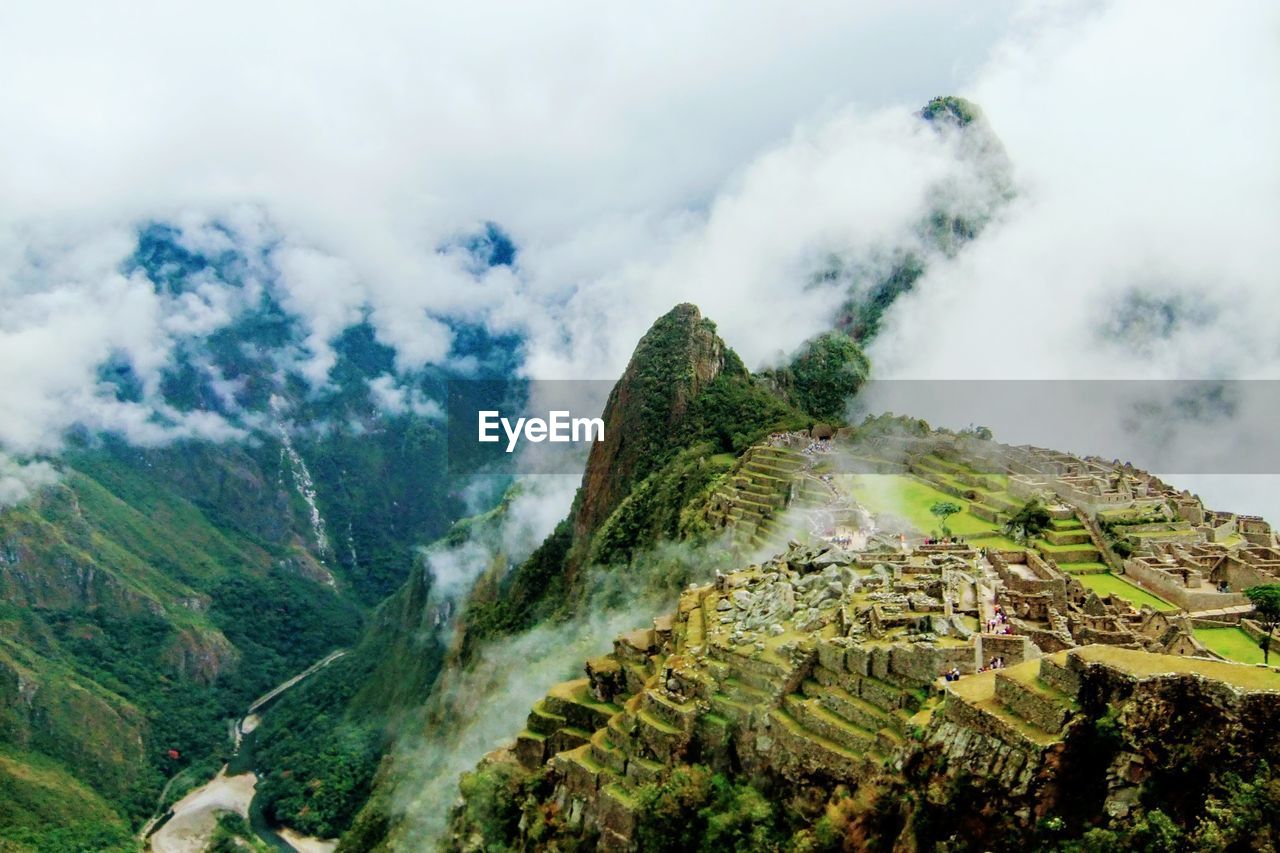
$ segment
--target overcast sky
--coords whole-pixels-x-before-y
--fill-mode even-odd
[[[268,263],[309,332],[307,374],[322,383],[331,362],[327,341],[366,312],[405,370],[449,357],[448,317],[467,317],[528,336],[530,374],[613,378],[648,324],[677,301],[696,301],[753,367],[771,363],[827,324],[839,293],[802,286],[824,256],[868,263],[905,246],[939,185],[962,185],[967,171],[952,142],[927,131],[911,115],[934,94],[959,93],[979,103],[1009,155],[1017,196],[976,242],[952,260],[937,259],[915,293],[895,307],[871,354],[879,376],[1086,377],[1280,376],[1276,228],[1280,221],[1279,5],[1274,3],[1129,3],[653,3],[624,8],[589,4],[380,4],[221,2],[196,10],[179,4],[18,2],[0,6],[0,412],[0,447],[16,455],[56,451],[63,430],[77,422],[154,442],[176,433],[228,438],[236,431],[213,418],[187,419],[158,435],[145,408],[119,407],[94,388],[94,368],[113,353],[128,358],[146,382],[169,361],[175,341],[217,329],[245,303],[214,280],[189,300],[165,300],[144,280],[119,275],[139,221],[179,222],[193,246],[225,240],[208,222],[229,223],[242,247],[278,244]],[[436,246],[485,219],[501,223],[521,246],[520,264],[477,281]],[[0,482],[14,484],[24,470],[0,459]]]

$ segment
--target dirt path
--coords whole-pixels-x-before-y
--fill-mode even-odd
[[[282,828],[276,832],[282,839],[300,853],[332,853],[337,847],[337,841],[317,839],[301,835],[287,828]]]
[[[208,844],[215,828],[217,815],[221,812],[235,812],[246,818],[255,791],[257,779],[252,772],[227,777],[225,765],[211,781],[189,793],[173,806],[173,815],[150,839],[151,850],[155,853],[200,853]]]

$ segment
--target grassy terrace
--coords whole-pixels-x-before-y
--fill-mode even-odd
[[[1070,574],[1109,573],[1110,569],[1106,564],[1099,562],[1080,562],[1076,563],[1059,563],[1059,568]]]
[[[1219,680],[1244,689],[1280,692],[1280,672],[1275,669],[1245,666],[1240,664],[1185,657],[1168,656],[1120,648],[1114,646],[1092,645],[1073,650],[1069,653],[1088,661],[1094,661],[1107,664],[1140,677],[1165,674],[1192,673]]]
[[[996,533],[990,534],[978,534],[965,536],[968,543],[978,548],[984,548],[989,547],[1001,550],[1023,550],[1026,546],[1002,534]]]
[[[961,506],[963,511],[948,519],[948,526],[954,535],[969,537],[974,534],[997,532],[996,525],[968,513],[968,502],[940,491],[910,476],[894,474],[858,474],[837,476],[837,484],[873,513],[893,515],[904,519],[917,529],[926,533],[940,529],[939,520],[928,511],[935,502],[946,501]]]
[[[1214,652],[1232,660],[1248,664],[1259,664],[1263,662],[1263,654],[1257,643],[1241,628],[1197,628],[1194,632],[1196,639]]]
[[[1083,574],[1074,576],[1085,586],[1101,595],[1112,594],[1129,602],[1137,608],[1145,604],[1155,609],[1164,611],[1177,609],[1174,605],[1117,575],[1106,573],[1104,574]]]

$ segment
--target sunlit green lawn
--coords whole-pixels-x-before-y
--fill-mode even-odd
[[[861,504],[874,513],[888,513],[904,519],[922,532],[940,531],[939,519],[930,513],[930,508],[935,502],[944,501],[956,504],[964,510],[948,519],[947,525],[953,534],[959,536],[996,531],[997,525],[967,513],[968,502],[946,494],[912,477],[893,474],[860,474],[838,476],[839,484]]]
[[[1256,642],[1241,628],[1198,628],[1194,630],[1195,637],[1208,648],[1226,658],[1243,663],[1255,664],[1263,662],[1263,654]]]
[[[1129,602],[1139,608],[1144,604],[1158,610],[1167,610],[1176,609],[1174,605],[1150,593],[1119,576],[1110,573],[1102,574],[1077,575],[1076,578],[1086,587],[1097,592],[1101,595],[1112,594]]]

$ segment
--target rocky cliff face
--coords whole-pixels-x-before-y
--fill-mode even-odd
[[[747,373],[741,362],[717,335],[713,323],[703,318],[696,306],[687,303],[679,305],[657,320],[638,344],[626,370],[611,393],[604,412],[605,438],[592,447],[584,476],[574,523],[575,535],[582,536],[596,529],[613,511],[635,482],[654,469],[674,444],[672,434],[694,398],[718,376],[727,372],[747,378]]]

